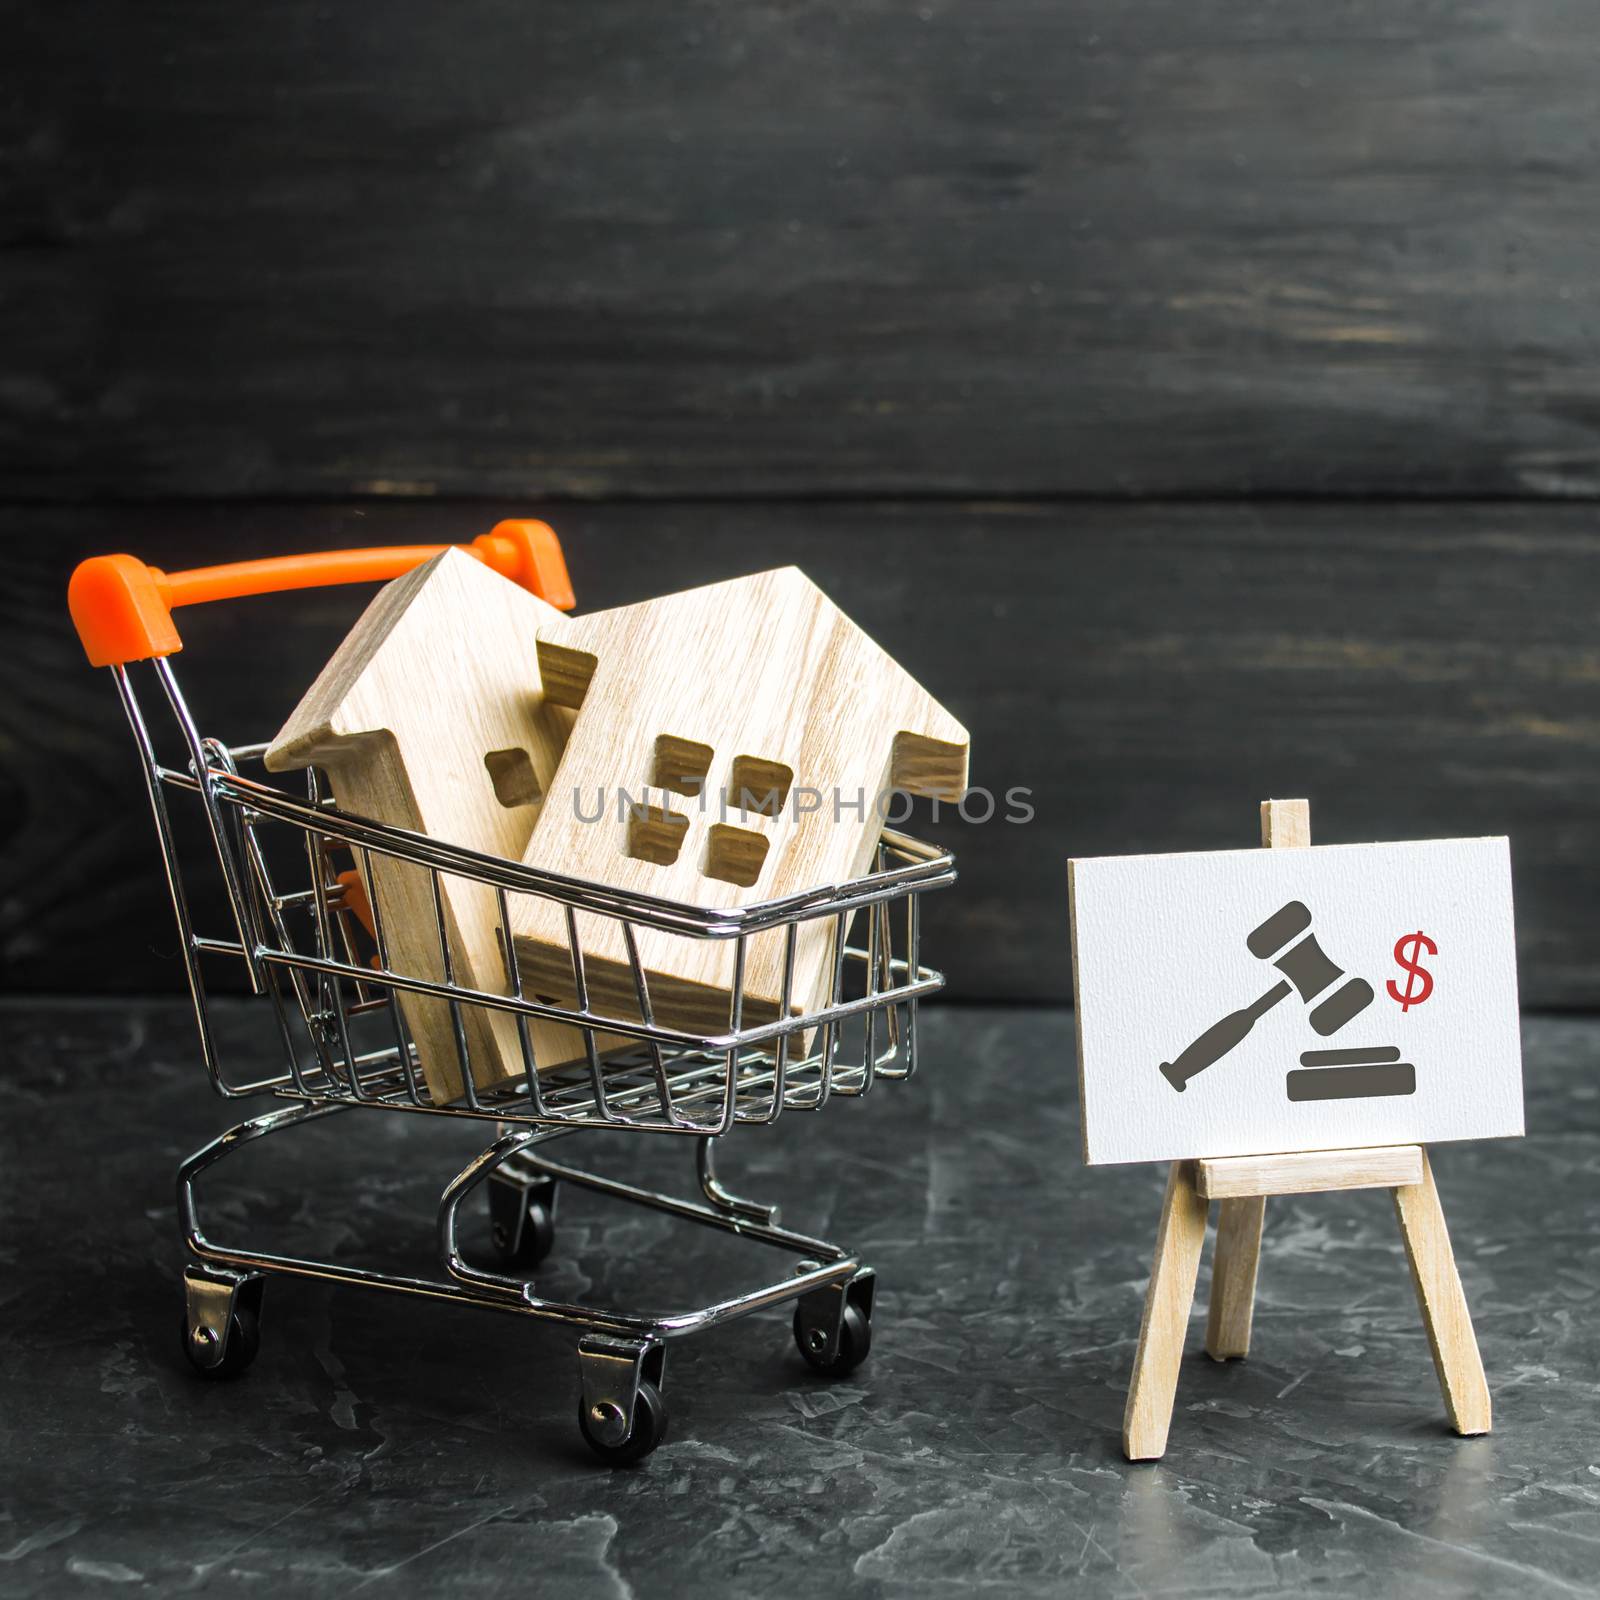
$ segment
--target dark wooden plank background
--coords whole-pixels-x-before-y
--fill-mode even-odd
[[[0,98],[0,596],[10,667],[0,705],[0,985],[13,990],[136,990],[177,981],[151,832],[107,681],[84,668],[63,619],[65,577],[81,554],[125,547],[167,567],[342,543],[471,536],[504,512],[545,512],[563,531],[586,607],[797,560],[971,724],[978,783],[1036,791],[1032,825],[937,829],[962,852],[963,884],[929,909],[934,951],[965,998],[1060,998],[1068,988],[1063,869],[1067,854],[1249,843],[1260,796],[1311,793],[1322,840],[1508,830],[1513,836],[1526,998],[1544,1006],[1600,1004],[1595,606],[1600,590],[1600,363],[1596,359],[1600,35],[1591,0],[1186,0],[930,0],[930,4],[467,0],[344,6],[83,3],[9,8]],[[231,739],[269,735],[355,612],[356,596],[317,594],[185,620],[187,681],[209,725]]]
[[[1242,846],[1256,842],[1256,801],[1269,795],[1311,794],[1319,840],[1512,832],[1526,998],[1547,1006],[1591,1003],[1600,948],[1593,908],[1600,895],[1600,728],[1594,610],[1600,553],[1588,507],[1084,506],[1021,504],[567,506],[551,513],[565,534],[582,603],[598,607],[741,572],[778,555],[794,558],[964,719],[975,735],[973,781],[998,793],[1026,785],[1038,814],[1029,825],[947,823],[932,831],[960,851],[962,883],[929,903],[931,949],[966,998],[1062,998],[1069,989],[1064,863],[1069,854]],[[12,985],[141,989],[173,982],[173,937],[132,755],[107,675],[88,670],[60,611],[62,560],[120,546],[175,567],[203,559],[222,542],[240,556],[350,543],[472,537],[505,506],[369,506],[22,510],[9,515],[8,616],[29,668],[0,709],[0,804],[14,828],[0,883],[5,960]],[[176,661],[205,726],[236,743],[270,737],[362,603],[353,591],[324,591],[179,614],[188,647]]]
[[[27,496],[432,493],[599,497],[860,494],[1591,494],[1600,485],[1595,183],[1600,37],[1592,0],[781,0],[388,0],[382,5],[81,2],[11,7],[3,166],[4,484]]]

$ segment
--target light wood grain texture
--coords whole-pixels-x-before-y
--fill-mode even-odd
[[[1427,1152],[1420,1150],[1421,1172],[1415,1180],[1394,1188],[1393,1200],[1411,1274],[1451,1426],[1458,1434],[1475,1435],[1492,1431],[1491,1400],[1469,1310],[1458,1272]]]
[[[496,856],[519,859],[559,760],[572,714],[548,701],[541,689],[536,639],[568,625],[563,614],[466,555],[451,550],[382,589],[283,726],[265,759],[269,770],[283,771],[311,764],[324,768],[342,809]],[[429,876],[425,869],[375,855],[371,875],[393,969],[439,982],[445,975]],[[440,883],[456,982],[495,993],[509,993],[494,892],[488,886],[445,874]],[[403,992],[399,1000],[433,1098],[453,1100],[463,1089],[449,1003]],[[475,1081],[482,1089],[525,1072],[516,1022],[510,1015],[466,1006],[461,1012]],[[583,1054],[581,1034],[559,1025],[535,1023],[531,1040],[541,1070]]]
[[[1217,1361],[1246,1357],[1249,1353],[1255,1293],[1266,1199],[1259,1195],[1223,1199],[1219,1208],[1205,1342],[1206,1353]],[[1205,1191],[1197,1185],[1198,1190],[1204,1199]]]
[[[1205,1158],[1196,1162],[1198,1191],[1209,1199],[1281,1195],[1392,1186],[1420,1182],[1424,1157],[1421,1145],[1399,1145],[1319,1152],[1300,1152],[1261,1156]]]
[[[1310,800],[1261,800],[1261,843],[1269,850],[1307,850],[1310,845]]]
[[[797,569],[784,568],[571,620],[559,639],[540,637],[540,667],[548,694],[577,713],[548,802],[534,823],[523,860],[649,896],[719,909],[751,904],[854,878],[869,869],[892,790],[956,800],[966,788],[967,731]],[[638,948],[656,1021],[705,1032],[727,1028],[736,944],[645,930]],[[553,905],[524,899],[513,906],[513,929],[524,980],[536,991],[570,999],[575,988],[564,917]],[[639,1006],[619,924],[610,918],[580,912],[578,926],[592,1004],[613,1015],[638,1018]],[[767,1021],[777,1014],[783,980],[784,936],[778,929],[752,939],[745,964],[743,1022]],[[790,1009],[812,1007],[830,983],[834,924],[828,919],[801,925],[796,950]]]
[[[1260,806],[1261,844],[1268,848],[1305,848],[1311,846],[1309,802],[1304,799],[1262,801]]]
[[[1175,1162],[1170,1166],[1157,1237],[1152,1274],[1147,1293],[1123,1421],[1123,1449],[1129,1460],[1157,1459],[1164,1454],[1207,1220],[1208,1203],[1197,1194],[1189,1163]]]

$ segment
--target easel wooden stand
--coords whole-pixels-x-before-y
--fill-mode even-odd
[[[1491,1430],[1491,1404],[1483,1368],[1426,1151],[1420,1144],[1338,1151],[1177,1161],[1170,1168],[1124,1418],[1122,1447],[1130,1460],[1158,1459],[1164,1454],[1211,1199],[1220,1206],[1205,1348],[1210,1358],[1220,1361],[1248,1355],[1265,1204],[1267,1196],[1362,1188],[1389,1188],[1451,1425],[1461,1435],[1485,1434]],[[1275,849],[1310,845],[1309,804],[1304,800],[1262,802],[1262,844]]]

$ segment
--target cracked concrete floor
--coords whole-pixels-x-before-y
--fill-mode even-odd
[[[5,1213],[0,1418],[6,1436],[0,1586],[8,1596],[261,1585],[264,1592],[674,1596],[810,1592],[917,1597],[980,1587],[1013,1595],[1564,1595],[1600,1593],[1600,1084],[1594,1076],[1600,1024],[1567,1018],[1527,1020],[1528,1139],[1436,1149],[1436,1167],[1494,1394],[1496,1433],[1466,1442],[1448,1434],[1387,1199],[1374,1194],[1284,1199],[1270,1204],[1253,1357],[1214,1367],[1192,1332],[1167,1459],[1137,1468],[1122,1461],[1117,1432],[1164,1173],[1151,1167],[1086,1172],[1079,1163],[1070,1015],[1057,1011],[930,1009],[922,1071],[913,1082],[729,1140],[725,1171],[734,1187],[784,1201],[786,1222],[857,1245],[881,1275],[872,1359],[841,1385],[821,1384],[798,1359],[781,1311],[673,1347],[667,1370],[671,1438],[645,1466],[615,1473],[596,1467],[575,1432],[577,1376],[570,1335],[507,1318],[294,1281],[268,1285],[261,1356],[246,1377],[221,1385],[193,1378],[177,1352],[178,1266],[170,1177],[180,1154],[259,1106],[224,1106],[205,1090],[180,1005],[7,1003],[0,1145]],[[471,1154],[473,1130],[428,1119],[349,1115],[250,1151],[206,1192],[218,1236],[380,1265],[427,1267],[437,1187]],[[707,1300],[783,1266],[759,1248],[577,1195],[564,1198],[548,1290],[650,1309]],[[679,1140],[591,1138],[595,1164],[688,1187],[692,1163]],[[224,1039],[248,1053],[269,1043],[256,1014],[237,1002],[219,1007]]]

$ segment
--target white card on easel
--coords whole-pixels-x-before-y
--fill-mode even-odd
[[[1492,838],[1080,859],[1070,864],[1075,996],[1085,1159],[1091,1165],[1447,1141],[1523,1133],[1519,1016],[1508,840]]]

